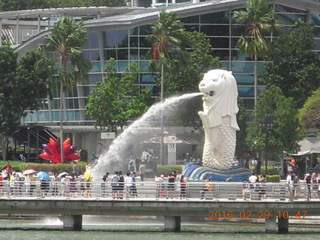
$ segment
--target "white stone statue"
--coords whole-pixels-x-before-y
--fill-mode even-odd
[[[234,156],[236,144],[236,131],[239,129],[236,118],[237,111],[238,113],[237,98],[238,94],[236,81],[231,72],[225,70],[217,69],[215,70],[211,70],[206,73],[199,85],[199,89],[204,95],[202,99],[203,101],[203,110],[198,113],[202,121],[205,133],[205,138],[202,161],[204,166],[215,168],[221,170],[226,170],[231,168],[234,161]]]

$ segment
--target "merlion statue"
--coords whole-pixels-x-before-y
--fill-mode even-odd
[[[218,69],[214,70],[211,70],[206,73],[199,85],[199,89],[204,95],[202,99],[203,101],[203,110],[198,113],[202,121],[205,133],[205,138],[202,161],[204,166],[222,170],[226,170],[231,168],[233,164],[236,144],[236,132],[239,128],[237,123],[236,116],[238,111],[237,100],[238,94],[236,81],[231,72],[225,70]]]

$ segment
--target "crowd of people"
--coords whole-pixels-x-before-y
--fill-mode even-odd
[[[23,172],[18,172],[14,170],[8,162],[0,173],[0,196],[12,197],[19,196],[31,196],[44,197],[50,193],[51,196],[62,196],[75,197],[80,194],[84,197],[91,197],[91,181],[92,179],[91,174],[92,164],[89,162],[83,175],[78,171],[77,162],[73,162],[71,173],[64,172],[59,174],[55,172],[50,174],[44,171],[36,171],[29,169]]]

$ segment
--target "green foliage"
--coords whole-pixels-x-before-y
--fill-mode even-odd
[[[119,127],[126,125],[128,120],[131,120],[141,115],[148,108],[151,94],[148,89],[140,89],[139,85],[137,85],[138,71],[137,63],[131,63],[130,65],[123,74],[118,74],[116,71],[114,59],[110,59],[106,67],[107,74],[103,82],[98,83],[98,87],[92,90],[88,98],[88,102],[86,106],[86,112],[88,115],[96,120],[95,126],[103,129],[106,128],[110,131],[115,131]]]
[[[33,169],[36,171],[41,171],[54,172],[58,173],[65,172],[72,173],[72,163],[59,164],[39,163],[33,163],[17,161],[9,161],[10,164],[13,170],[18,172],[22,172],[27,169]],[[80,173],[84,173],[85,172],[86,162],[78,162],[77,165]],[[3,168],[7,163],[7,161],[0,161],[0,169],[4,169]]]
[[[189,92],[198,92],[198,85],[205,72],[214,67],[218,67],[218,58],[214,58],[212,55],[212,47],[209,40],[205,36],[203,33],[196,32],[192,32],[184,31],[184,38],[188,39],[188,42],[183,42],[183,45],[181,51],[183,51],[184,59],[184,65],[182,71],[178,71],[170,72],[170,74],[167,74],[164,81],[165,95],[169,96]]]
[[[305,129],[310,128],[319,128],[320,118],[320,89],[317,89],[307,100],[304,105],[299,111],[299,119],[300,123]]]
[[[240,130],[236,132],[236,145],[235,156],[236,156],[238,160],[247,158],[250,155],[246,140],[247,134],[247,126],[248,114],[245,107],[242,99],[238,97],[238,106],[239,110],[237,114],[237,122],[239,126]]]
[[[54,52],[56,57],[56,61],[59,66],[58,71],[59,79],[62,84],[63,90],[64,92],[74,87],[78,83],[86,83],[87,79],[87,74],[91,69],[92,66],[90,61],[85,57],[81,49],[87,40],[85,35],[86,31],[83,25],[83,21],[77,22],[73,18],[63,17],[54,25],[50,35],[46,39],[45,50]]]
[[[182,170],[182,165],[157,165],[157,176],[158,176],[162,175],[167,176],[173,171],[177,171],[178,170],[181,174]]]
[[[266,175],[267,182],[280,182],[281,178],[280,175]]]
[[[20,120],[23,115],[24,110],[29,109],[34,110],[38,109],[41,102],[39,100],[46,97],[48,93],[48,79],[50,75],[53,64],[37,50],[28,52],[21,60],[18,65],[17,60],[17,52],[8,46],[2,46],[0,49],[0,112],[0,132],[5,136],[9,136],[16,128],[19,124]],[[39,60],[43,63],[41,67],[37,67],[36,64]]]
[[[198,92],[198,85],[203,73],[214,66],[217,66],[218,58],[214,58],[211,51],[212,47],[209,41],[203,33],[193,32],[189,32],[184,29],[183,23],[179,20],[174,12],[166,12],[162,11],[160,15],[159,19],[152,28],[152,35],[148,38],[152,43],[152,48],[149,54],[151,59],[151,71],[161,71],[161,77],[157,79],[157,85],[163,92],[164,97],[185,93]],[[201,103],[200,98],[194,98],[178,105],[172,113],[165,116],[168,120],[179,125],[192,125],[196,130],[202,126],[196,111],[190,111],[190,109],[201,109]],[[161,80],[163,78],[163,88],[161,89]]]
[[[149,54],[151,59],[151,69],[154,71],[161,71],[161,74],[166,76],[170,73],[179,72],[183,69],[186,58],[184,51],[181,51],[182,43],[190,41],[186,37],[185,30],[181,21],[177,17],[176,13],[172,12],[161,11],[159,15],[159,19],[152,27],[152,34],[148,38],[149,41],[152,42],[152,47]]]
[[[65,17],[61,17],[52,29],[50,34],[46,39],[46,43],[43,50],[51,51],[56,54],[53,54],[58,65],[57,72],[58,70],[58,79],[60,83],[60,139],[63,139],[63,132],[64,96],[67,91],[75,87],[77,83],[86,83],[87,79],[87,75],[91,69],[91,62],[84,55],[82,51],[82,47],[87,40],[85,36],[86,32],[82,21],[78,22],[71,18]],[[63,141],[60,141],[61,155],[61,162],[64,164]]]
[[[248,0],[245,5],[246,9],[239,11],[235,11],[233,16],[234,16],[236,22],[240,24],[240,30],[242,33],[237,43],[241,53],[242,53],[248,56],[262,56],[268,51],[269,47],[269,42],[264,36],[272,31],[278,27],[278,23],[274,20],[274,10],[273,6],[268,6],[268,1],[264,0]]]
[[[252,124],[249,126],[248,131],[247,142],[250,148],[251,149],[260,152],[279,154],[283,153],[284,151],[289,152],[295,152],[299,147],[297,142],[303,138],[304,134],[300,127],[296,110],[294,104],[293,99],[284,97],[280,89],[275,86],[270,86],[262,92],[261,97],[257,105],[254,113],[255,117]]]
[[[314,44],[314,28],[311,24],[298,23],[295,29],[287,33],[282,35],[273,42],[272,49],[266,58],[265,72],[262,75],[263,82],[268,85],[276,85],[281,89],[285,97],[292,97],[297,108],[301,108],[306,100],[316,89],[320,87],[320,60],[318,54],[312,51]]]

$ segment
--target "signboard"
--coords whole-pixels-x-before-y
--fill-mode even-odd
[[[115,132],[102,132],[101,135],[101,139],[115,139]]]
[[[170,152],[174,152],[175,154],[176,150],[176,143],[169,143],[168,146],[168,154]]]

